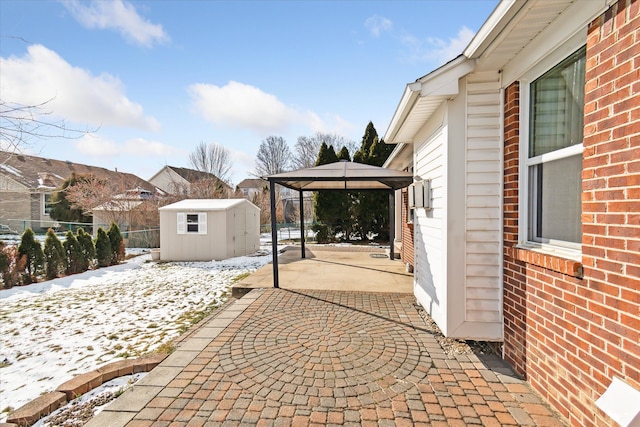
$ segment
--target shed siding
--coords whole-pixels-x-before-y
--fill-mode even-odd
[[[445,149],[447,137],[446,127],[441,122],[432,124],[433,129],[423,142],[415,146],[415,174],[418,179],[431,179],[433,210],[416,209],[414,215],[415,249],[415,261],[416,265],[414,283],[414,292],[419,302],[434,319],[446,334],[446,304],[447,296],[446,257],[445,224],[446,212],[446,191],[445,166],[446,162]]]
[[[465,211],[466,241],[465,245],[466,321],[473,322],[501,322],[502,314],[501,305],[501,218],[501,121],[500,76],[496,73],[475,73],[466,78],[466,97],[467,101],[466,118],[466,198]]]
[[[225,211],[210,211],[206,212],[207,216],[208,230],[208,234],[197,234],[193,233],[185,234],[177,234],[177,220],[178,212],[172,211],[161,211],[161,225],[160,248],[161,252],[160,256],[162,260],[173,261],[209,261],[213,259],[223,259],[227,257],[226,248],[227,238],[220,239],[216,234],[216,229],[222,230],[226,230],[226,215]],[[202,211],[192,211],[186,210],[183,212],[192,213],[202,213]]]
[[[211,205],[208,200],[187,200],[160,208],[160,225],[161,229],[160,246],[160,259],[166,261],[199,261],[220,260],[249,254],[259,250],[259,223],[260,209],[245,199],[238,200],[213,200]],[[199,214],[199,233],[191,233],[179,234],[178,229],[178,215],[187,213]],[[220,203],[215,202],[235,202],[225,207],[220,207]]]

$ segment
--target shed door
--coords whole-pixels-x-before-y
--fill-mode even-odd
[[[241,256],[246,254],[246,219],[245,215],[246,209],[236,209],[234,212],[234,256]]]
[[[257,226],[256,223],[256,215],[254,209],[246,209],[245,212],[246,221],[245,236],[245,247],[246,253],[252,253],[257,250],[256,245],[256,235],[255,230]]]

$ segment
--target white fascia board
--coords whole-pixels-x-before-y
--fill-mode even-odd
[[[394,114],[384,137],[385,142],[389,144],[408,143],[412,141],[395,141],[396,136],[411,113],[417,102],[420,97],[424,97],[435,96],[439,97],[444,96],[448,97],[457,95],[459,88],[459,79],[471,72],[475,66],[475,60],[470,60],[461,55],[413,83],[407,85],[400,102]]]
[[[487,48],[504,29],[512,19],[525,4],[527,0],[502,0],[496,7],[489,17],[478,31],[464,51],[463,55],[468,58],[477,58],[481,56]]]
[[[459,90],[459,79],[470,73],[475,67],[475,60],[470,60],[463,56],[459,57],[428,75],[420,79],[421,86],[420,93],[420,97],[437,96],[454,96],[458,94]]]
[[[389,144],[397,143],[392,139],[394,139],[408,115],[414,106],[416,101],[418,98],[421,86],[417,81],[406,85],[406,88],[387,129],[384,136],[384,141]]]
[[[403,143],[398,143],[392,152],[382,166],[383,168],[398,169],[403,166],[395,164],[396,162],[400,162],[400,163],[404,160],[403,157],[408,157],[405,150],[409,144]],[[408,147],[411,148],[411,146]]]

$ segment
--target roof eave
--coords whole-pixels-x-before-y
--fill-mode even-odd
[[[475,66],[475,61],[461,55],[413,83],[408,84],[383,139],[389,144],[412,143],[412,140],[398,140],[397,136],[405,125],[410,117],[413,110],[421,98],[446,99],[457,95],[459,90],[459,79],[471,72]]]
[[[513,17],[517,15],[522,8],[527,4],[526,0],[502,0],[496,7],[465,49],[462,54],[468,58],[479,58],[496,39],[508,25]]]

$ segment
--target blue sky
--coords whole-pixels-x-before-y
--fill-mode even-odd
[[[262,140],[269,136],[282,136],[292,149],[299,136],[311,136],[317,131],[336,133],[359,143],[369,120],[383,136],[407,83],[412,82],[460,54],[496,5],[498,0],[398,1],[132,1],[116,0],[86,1],[0,0],[0,97],[3,101],[31,105],[50,100],[45,107],[49,120],[64,120],[70,128],[96,131],[75,139],[32,139],[22,148],[35,155],[90,164],[130,172],[148,179],[164,165],[188,166],[187,156],[200,142],[221,144],[231,150],[233,182],[237,183],[254,171],[255,155]]]

